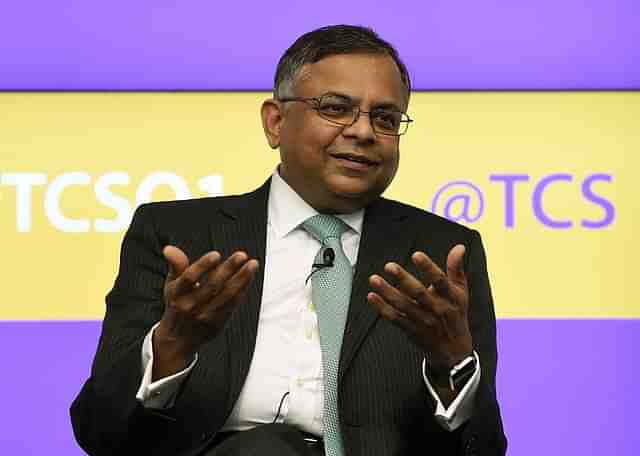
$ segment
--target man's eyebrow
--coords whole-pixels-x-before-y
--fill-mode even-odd
[[[402,109],[394,102],[387,101],[385,102],[376,102],[371,105],[370,109],[387,109],[402,112]],[[344,93],[334,91],[329,91],[323,95],[328,95],[340,97],[350,101],[354,104],[360,104],[361,100],[353,97]]]
[[[334,91],[330,91],[325,93],[324,92],[323,96],[335,96],[341,98],[343,98],[352,102],[358,101],[346,94]]]
[[[399,106],[394,103],[390,102],[382,102],[380,103],[375,103],[372,105],[370,109],[380,109],[397,111],[402,112],[402,110]]]

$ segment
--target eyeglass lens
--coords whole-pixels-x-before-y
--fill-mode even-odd
[[[330,94],[322,96],[318,99],[317,108],[319,115],[327,120],[338,124],[347,126],[352,125],[358,116],[359,108],[348,98]],[[405,133],[408,126],[408,116],[401,112],[395,110],[382,108],[372,110],[368,113],[373,130],[378,133],[390,135],[400,135]]]

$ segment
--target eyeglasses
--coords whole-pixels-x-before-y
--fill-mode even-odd
[[[306,98],[298,97],[286,97],[278,100],[282,102],[303,102],[311,106],[311,108],[317,112],[320,117],[336,125],[343,126],[352,126],[359,118],[360,114],[368,114],[373,131],[379,134],[390,136],[399,136],[405,134],[408,128],[409,123],[413,122],[407,114],[396,109],[383,107],[373,109],[369,111],[362,111],[359,106],[355,105],[351,99],[342,95],[332,94],[325,94],[319,97]]]

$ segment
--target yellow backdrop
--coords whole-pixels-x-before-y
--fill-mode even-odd
[[[640,161],[640,93],[455,93],[414,93],[409,112],[416,121],[401,141],[401,165],[398,175],[386,195],[429,210],[456,216],[467,210],[467,224],[481,231],[486,246],[498,317],[640,317],[640,301],[633,289],[639,248],[633,237],[640,229],[640,206],[636,184]],[[279,162],[277,153],[266,146],[258,116],[260,103],[267,93],[5,93],[0,96],[0,233],[2,239],[0,319],[95,319],[104,316],[103,297],[112,284],[117,269],[119,246],[132,209],[140,202],[178,197],[241,193],[259,186]],[[468,198],[455,193],[463,186]],[[553,227],[554,222],[571,226]]]

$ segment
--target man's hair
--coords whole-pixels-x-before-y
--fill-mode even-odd
[[[350,25],[333,25],[317,29],[300,36],[286,51],[278,63],[274,83],[274,97],[277,99],[292,95],[293,85],[303,66],[307,64],[311,64],[331,55],[360,53],[385,54],[392,58],[400,71],[402,81],[407,89],[407,95],[411,90],[411,83],[407,68],[400,58],[395,48],[389,43],[381,38],[371,29],[366,27]]]

